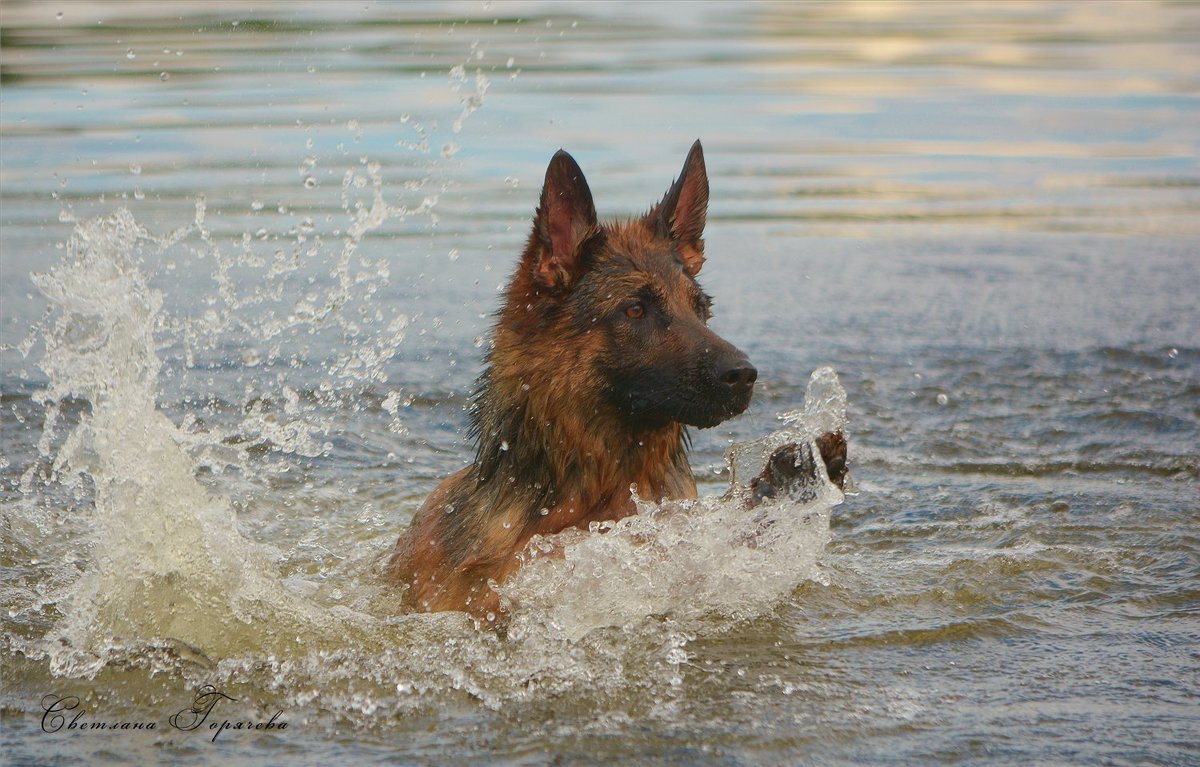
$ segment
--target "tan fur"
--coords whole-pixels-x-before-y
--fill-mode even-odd
[[[530,538],[626,517],[636,511],[629,488],[650,501],[696,498],[696,485],[685,455],[684,425],[677,420],[641,421],[614,404],[604,378],[619,339],[623,306],[650,290],[667,329],[651,348],[630,348],[615,364],[636,363],[664,375],[704,363],[714,348],[749,365],[742,354],[706,328],[707,300],[693,279],[703,263],[702,229],[709,187],[697,141],[681,175],[661,203],[640,219],[599,225],[589,192],[575,163],[561,151],[551,163],[530,240],[509,285],[493,333],[489,365],[481,381],[472,420],[480,447],[475,464],[444,480],[416,513],[412,527],[401,537],[388,567],[390,576],[407,587],[405,603],[415,611],[466,610],[482,621],[497,621],[505,612],[491,583],[501,583],[518,568]]]

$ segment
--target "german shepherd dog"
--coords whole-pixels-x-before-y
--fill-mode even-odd
[[[695,499],[698,491],[687,458],[686,426],[709,428],[745,411],[758,373],[745,354],[707,328],[712,301],[695,280],[705,261],[703,238],[709,188],[700,141],[694,143],[680,173],[661,201],[638,219],[599,223],[585,176],[573,158],[561,149],[550,160],[530,236],[497,316],[485,370],[479,378],[469,421],[477,449],[473,464],[444,480],[429,496],[397,543],[387,571],[394,580],[406,585],[405,605],[415,611],[465,610],[484,624],[496,624],[505,614],[495,589],[520,566],[520,555],[531,538],[635,514],[631,486],[643,500]],[[776,454],[754,485],[754,501],[772,494],[797,465],[814,461],[794,444]],[[835,482],[844,470],[845,446],[838,435],[827,435],[818,444]]]

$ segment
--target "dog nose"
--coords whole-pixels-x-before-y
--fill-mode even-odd
[[[752,387],[757,378],[757,369],[750,364],[749,360],[744,357],[732,362],[728,368],[720,373],[718,377],[721,382],[737,392],[744,392]]]

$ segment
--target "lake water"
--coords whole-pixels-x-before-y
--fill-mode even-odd
[[[0,750],[10,765],[101,763],[856,764],[1200,764],[1200,6],[1188,3],[610,3],[6,2],[0,8],[0,249],[2,253]],[[525,238],[547,160],[563,146],[582,164],[603,217],[638,214],[663,194],[697,136],[703,141],[712,190],[703,285],[716,297],[714,328],[749,354],[761,373],[746,415],[693,436],[692,462],[708,500],[688,514],[658,518],[651,507],[623,528],[575,542],[566,559],[540,563],[509,588],[520,604],[507,635],[478,632],[461,615],[405,616],[378,572],[392,542],[436,482],[469,460],[465,407],[486,346],[491,313]],[[736,543],[748,516],[717,498],[728,486],[727,448],[781,430],[778,414],[803,408],[810,372],[831,365],[846,393],[854,493],[775,507],[774,536],[756,550]],[[837,382],[827,374],[799,428],[837,417]],[[205,684],[225,695],[197,729],[173,727]],[[211,731],[214,721],[267,723],[276,712],[286,728]],[[77,731],[66,723],[81,723],[155,723],[155,729]],[[54,700],[80,698],[56,729]]]

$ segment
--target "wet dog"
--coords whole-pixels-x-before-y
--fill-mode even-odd
[[[549,164],[530,236],[499,311],[484,372],[478,381],[470,420],[477,451],[473,464],[443,481],[421,506],[409,530],[401,536],[389,565],[390,576],[406,586],[405,605],[417,611],[465,610],[484,622],[500,621],[504,611],[494,588],[519,568],[519,555],[531,538],[634,514],[631,486],[643,500],[695,499],[696,485],[687,459],[685,427],[709,428],[743,412],[750,403],[757,372],[747,356],[707,327],[712,301],[695,280],[705,261],[703,234],[710,190],[699,140],[691,148],[678,179],[645,215],[626,221],[599,222],[585,176],[571,156],[560,149]],[[795,445],[773,457],[754,491],[752,503],[771,494],[806,462]],[[845,445],[819,445],[835,482],[844,468]]]

